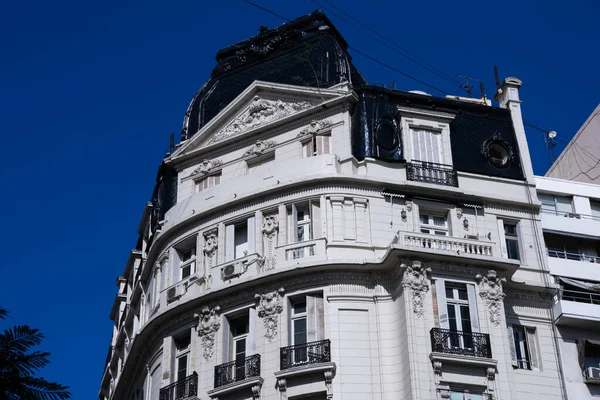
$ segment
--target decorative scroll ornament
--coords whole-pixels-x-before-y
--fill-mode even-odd
[[[244,152],[244,157],[253,156],[258,156],[263,154],[270,149],[271,149],[277,144],[275,141],[271,140],[261,141],[259,140],[250,148],[246,150],[245,154]]]
[[[506,278],[497,278],[496,270],[489,270],[486,277],[479,274],[476,277],[479,284],[479,293],[481,298],[485,300],[488,310],[491,323],[495,326],[499,326],[502,318],[503,298],[504,300],[505,295],[502,288],[502,282],[506,282]]]
[[[324,129],[334,124],[331,121],[327,120],[314,120],[310,122],[309,126],[301,130],[299,134],[297,136],[313,135]]]
[[[412,264],[407,264],[405,272],[403,277],[402,284],[405,289],[410,289],[413,306],[413,312],[417,317],[421,317],[423,314],[425,294],[429,291],[429,285],[427,275],[432,269],[423,267],[421,262],[414,260]]]
[[[221,130],[211,137],[207,144],[215,143],[221,141],[239,133],[282,118],[313,106],[310,102],[305,101],[297,102],[284,102],[280,100],[272,100],[262,99],[256,95],[249,106],[225,128]]]
[[[261,260],[263,270],[269,270],[275,268],[276,258],[275,250],[279,228],[279,223],[275,216],[266,216],[263,221],[262,228],[264,251],[264,255]]]
[[[255,297],[258,303],[257,310],[258,316],[263,319],[266,332],[265,337],[272,341],[277,334],[278,322],[279,315],[283,310],[283,297],[284,289],[281,288],[276,291],[264,294],[256,294]]]
[[[217,159],[213,160],[203,160],[197,168],[192,172],[190,176],[201,175],[205,175],[209,173],[214,169],[222,165],[222,161]]]
[[[218,306],[211,309],[207,307],[203,308],[200,315],[198,314],[194,314],[194,318],[199,318],[198,331],[198,335],[201,339],[203,350],[203,355],[205,360],[209,360],[214,354],[214,350],[215,336],[220,327],[220,307]]]

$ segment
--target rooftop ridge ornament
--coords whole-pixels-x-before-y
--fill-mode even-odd
[[[294,102],[285,102],[281,100],[271,100],[263,99],[258,96],[255,96],[248,107],[243,111],[223,129],[219,131],[208,140],[207,144],[216,143],[243,132],[282,118],[298,112],[313,106],[310,102],[306,101]]]

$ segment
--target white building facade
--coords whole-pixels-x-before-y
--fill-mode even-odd
[[[600,185],[542,177],[537,177],[538,196],[542,204],[542,222],[550,272],[560,288],[555,297],[553,314],[559,339],[560,358],[565,377],[567,393],[570,399],[592,399],[600,395],[600,271],[597,267],[600,262],[599,252],[600,212]]]
[[[471,399],[565,399],[565,386],[556,349],[560,339],[553,325],[555,283],[547,267],[539,204],[521,116],[518,79],[506,78],[497,95],[501,107],[492,107],[486,100],[450,99],[365,86],[346,52],[345,42],[322,12],[314,13],[219,52],[217,67],[186,113],[181,143],[163,160],[152,201],[145,209],[138,231],[140,238],[127,263],[111,315],[114,331],[99,394],[100,399],[166,400],[177,399]],[[335,69],[314,60],[320,57],[337,62]]]

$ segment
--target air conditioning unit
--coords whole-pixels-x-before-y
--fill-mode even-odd
[[[586,382],[591,383],[596,383],[600,384],[600,368],[592,367],[588,368],[584,370],[584,375]]]
[[[236,261],[238,262],[233,262],[222,267],[221,272],[222,279],[225,280],[242,275],[246,270],[246,262]]]
[[[186,292],[187,288],[186,284],[185,283],[181,283],[171,288],[167,291],[167,302],[173,301],[174,300],[182,296]]]

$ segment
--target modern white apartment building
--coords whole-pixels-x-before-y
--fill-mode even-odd
[[[548,258],[548,264],[553,277],[560,286],[560,291],[555,297],[553,313],[559,338],[560,357],[565,377],[566,387],[569,399],[590,399],[600,396],[600,267],[600,186],[591,184],[537,176],[538,197],[542,203],[542,223]]]
[[[535,183],[522,120],[518,78],[506,78],[497,93],[500,108],[485,100],[434,97],[422,92],[405,92],[369,86],[353,65],[343,38],[323,13],[315,12],[220,51],[211,77],[193,99],[185,116],[181,141],[162,162],[151,201],[146,206],[138,229],[139,240],[125,267],[111,314],[114,328],[99,395],[101,400],[248,399],[309,399],[520,400],[565,398],[565,388],[556,347],[560,339],[553,325],[553,297],[558,288],[548,271]]]

